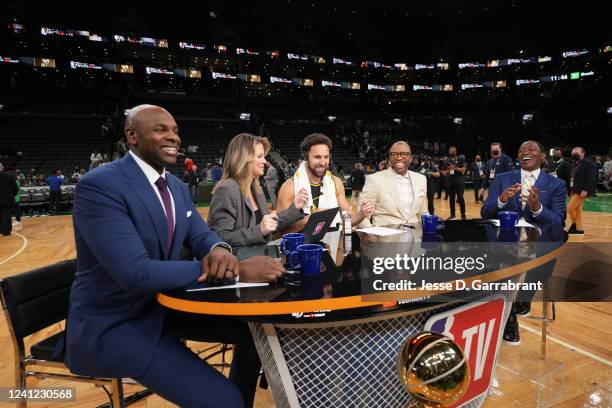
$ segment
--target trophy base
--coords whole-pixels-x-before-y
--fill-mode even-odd
[[[509,406],[524,407],[551,407],[564,393],[564,363],[548,358],[543,359],[539,353],[518,349],[514,350],[505,350],[504,357],[498,362],[487,402],[492,402],[494,407],[496,399],[499,403],[503,401],[515,402]]]

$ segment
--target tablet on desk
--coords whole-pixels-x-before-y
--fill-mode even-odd
[[[248,259],[252,257],[261,255],[279,259],[280,257],[280,251],[278,245],[258,245],[260,246],[244,247],[238,247],[234,248],[235,254],[239,261]]]

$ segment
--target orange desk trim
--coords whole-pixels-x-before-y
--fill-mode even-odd
[[[386,295],[392,294],[395,299],[407,299],[445,293],[449,291],[437,291],[416,290],[412,291],[402,291],[350,296],[338,298],[325,298],[312,300],[277,302],[228,303],[224,302],[210,302],[181,299],[173,297],[160,293],[156,294],[157,301],[164,306],[175,310],[198,314],[237,316],[277,315],[324,310],[338,310],[377,306],[384,306],[392,299]],[[560,247],[536,259],[527,262],[484,274],[466,278],[466,282],[481,278],[484,281],[496,281],[516,275],[544,264],[555,258],[564,248]],[[371,298],[373,301],[364,301],[364,298]]]

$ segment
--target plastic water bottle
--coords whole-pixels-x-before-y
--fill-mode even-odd
[[[342,211],[342,218],[344,234],[351,234],[352,232],[352,222],[350,214],[346,211]]]

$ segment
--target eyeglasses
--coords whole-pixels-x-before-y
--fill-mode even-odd
[[[389,154],[390,158],[396,158],[401,157],[405,159],[411,156],[411,153],[409,152],[390,152]]]

